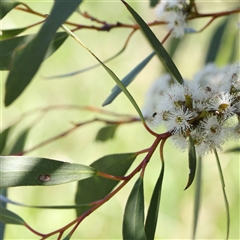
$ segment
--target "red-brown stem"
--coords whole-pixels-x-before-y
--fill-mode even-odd
[[[73,228],[69,234],[71,236],[74,232],[80,223],[88,216],[98,208],[105,203],[110,199],[126,185],[132,178],[138,172],[144,167],[144,169],[146,165],[149,161],[152,155],[157,147],[162,138],[160,134],[155,140],[151,147],[150,147],[147,155],[146,156],[139,165],[135,168],[133,172],[126,176],[123,182],[113,191],[105,197],[103,199],[90,203],[89,204],[89,205],[93,205],[93,207],[65,226],[60,229],[59,229],[48,234],[41,234],[43,240],[59,232],[63,232],[64,231],[70,227],[75,224],[74,228]]]
[[[26,223],[23,225],[27,228],[32,232],[37,235],[42,237],[44,235],[38,232],[32,228]]]
[[[143,124],[147,131],[154,136],[156,136],[157,138],[158,134],[151,130],[148,126],[144,120]]]
[[[98,171],[97,176],[101,176],[101,177],[109,179],[119,181],[124,180],[127,178],[122,176],[117,176],[111,175],[103,172],[99,172]]]

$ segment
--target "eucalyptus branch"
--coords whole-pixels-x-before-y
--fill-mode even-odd
[[[83,25],[67,21],[63,24],[76,27],[71,31],[81,30],[82,29],[87,29],[101,31],[107,31],[107,32],[115,28],[127,28],[135,30],[138,30],[139,28],[138,24],[129,24],[118,22],[114,24],[109,23],[105,21],[100,20],[86,12],[80,14],[82,15],[82,16],[95,22],[102,25],[103,26],[87,25]],[[216,19],[220,17],[235,14],[240,12],[240,8],[234,9],[236,10],[227,11],[216,13],[209,13],[203,14],[198,12],[197,9],[195,2],[190,8],[194,7],[194,12],[190,12],[189,16],[187,18],[188,22],[190,20],[201,18],[211,17],[212,18],[206,26],[202,28],[199,32],[203,31],[206,27],[207,27]],[[19,6],[15,8],[18,10],[24,11],[38,16],[46,18],[46,14],[42,14],[29,8],[26,4],[23,4],[26,8],[19,7]],[[157,20],[147,23],[149,27],[157,26],[166,24],[166,22],[162,21],[155,21]]]

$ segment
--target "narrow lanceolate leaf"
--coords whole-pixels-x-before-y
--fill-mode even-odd
[[[119,181],[107,179],[99,176],[95,176],[92,178],[86,179],[78,183],[77,192],[75,198],[75,204],[85,204],[93,202],[101,199],[108,195],[119,182]],[[105,156],[97,160],[93,163],[90,166],[102,172],[116,176],[124,176],[130,167],[137,156],[135,153],[126,153],[122,154],[114,154]],[[92,207],[86,206],[85,208],[81,208],[77,209],[77,215],[80,215]]]
[[[189,136],[189,140],[188,155],[189,169],[189,173],[188,182],[184,190],[187,190],[185,189],[189,188],[193,181],[195,176],[196,168],[196,153],[194,144],[193,140],[191,136]]]
[[[30,185],[34,186],[41,185],[56,185],[80,180],[91,177],[97,174],[97,172],[94,168],[79,164],[75,164],[59,161],[43,158],[26,157],[12,156],[4,156],[0,158],[0,166],[1,164],[0,173],[0,187],[4,187],[25,186]]]
[[[0,208],[0,221],[4,223],[5,224],[12,224],[21,225],[25,225],[25,223],[23,219],[16,214],[9,210],[5,208],[1,207]]]
[[[196,187],[194,201],[194,207],[193,224],[192,239],[195,239],[197,229],[198,219],[200,207],[201,200],[202,178],[202,158],[199,158],[198,161],[198,167],[196,177]]]
[[[0,60],[1,58],[0,65],[0,70],[11,70],[13,63],[14,58],[16,54],[17,54],[25,48],[29,42],[33,39],[34,35],[24,35],[26,36],[16,37],[0,41],[1,50],[0,53]],[[46,54],[44,58],[45,59],[55,52],[64,42],[68,36],[65,32],[60,32],[55,34],[49,46]],[[18,84],[20,84],[19,81]]]
[[[105,126],[99,130],[96,136],[96,141],[106,141],[110,139],[114,138],[115,133],[118,126],[117,124],[111,124],[106,126]]]
[[[223,36],[224,34],[225,29],[226,29],[229,17],[226,17],[226,18],[216,30],[217,31],[213,32],[211,41],[209,45],[207,53],[209,53],[206,56],[205,63],[210,63],[215,61],[221,45]]]
[[[152,58],[156,53],[155,51],[152,53],[140,63],[129,73],[121,80],[122,84],[126,87],[131,83],[140,72],[147,64]],[[117,85],[112,89],[112,92],[109,96],[104,102],[102,105],[104,106],[109,104],[122,92],[121,88]]]
[[[11,204],[23,207],[33,208],[42,209],[73,209],[80,208],[84,208],[89,204],[73,205],[28,205],[24,204],[14,201],[11,200],[4,195],[3,196],[4,192],[1,190],[5,190],[8,188],[2,188],[0,189],[0,193],[2,192],[2,194],[0,194],[0,206],[3,205],[5,208],[6,204]]]
[[[136,102],[132,96],[120,80],[113,71],[104,64],[96,55],[87,48],[77,36],[63,25],[62,24],[62,28],[72,37],[83,47],[97,60],[106,71],[116,83],[119,87],[121,89],[132,104],[135,109],[139,115],[139,116],[143,122],[144,120],[144,118],[140,109]]]
[[[126,205],[124,213],[123,226],[123,240],[128,240],[132,239],[141,240],[147,240],[144,228],[144,198],[143,185],[143,181],[142,177],[139,177],[139,178],[136,182],[130,194],[127,202]]]
[[[15,36],[23,32],[27,29],[28,29],[26,26],[25,28],[21,28],[8,30],[2,30],[2,35],[0,35],[0,40],[2,40],[10,38]]]
[[[183,79],[180,73],[175,65],[173,61],[165,49],[152,31],[149,27],[137,13],[124,1],[122,0],[122,1],[125,5],[137,23],[139,24],[140,28],[144,35],[146,37],[150,44],[156,52],[159,58],[162,62],[164,65],[176,80],[181,84],[183,84]]]
[[[13,1],[6,0],[1,0],[0,9],[0,19],[2,19],[5,15],[9,14],[7,13],[9,12],[18,5],[22,3]]]
[[[73,1],[55,1],[52,11],[40,30],[30,43],[19,52],[15,57],[12,63],[11,70],[6,81],[5,106],[10,105],[24,90],[30,82],[36,73],[45,56],[50,43],[53,38],[55,33],[61,24],[68,18],[81,2],[81,0],[75,0]],[[19,80],[19,75],[21,77]]]
[[[162,168],[158,179],[155,186],[151,199],[149,208],[148,209],[147,217],[146,218],[145,229],[147,240],[154,240],[155,233],[158,219],[158,215],[159,211],[160,201],[162,189],[162,185],[164,173],[164,161],[162,167]]]
[[[10,130],[11,130],[11,127],[6,128],[3,132],[0,133],[0,155],[2,155],[6,145]]]
[[[11,153],[11,155],[19,153],[23,151],[24,149],[24,148],[28,134],[30,130],[28,127],[27,129],[23,130],[16,139],[16,141],[12,147],[12,148],[9,152],[9,156]]]
[[[235,147],[230,149],[229,149],[225,151],[226,153],[233,152],[240,152],[240,147]]]

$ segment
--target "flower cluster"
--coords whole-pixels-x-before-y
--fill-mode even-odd
[[[156,18],[160,20],[163,19],[167,24],[168,29],[172,31],[172,35],[177,38],[181,37],[184,35],[185,31],[188,27],[186,20],[187,14],[186,15],[187,4],[185,0],[170,0],[172,1],[166,0],[168,1],[162,1],[157,5],[155,10]]]
[[[197,153],[201,156],[208,153],[215,148],[221,149],[221,145],[231,137],[239,140],[240,134],[240,64],[235,64],[229,65],[223,68],[219,68],[213,64],[208,64],[206,67],[195,75],[192,81],[184,81],[183,85],[176,83],[171,83],[171,75],[165,75],[154,83],[147,95],[147,100],[143,112],[144,117],[148,118],[151,125],[156,127],[163,124],[172,135],[171,139],[178,148],[185,150],[188,145],[188,136],[191,135],[195,144]]]

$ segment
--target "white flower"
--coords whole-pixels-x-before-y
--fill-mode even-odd
[[[182,151],[185,151],[187,149],[188,145],[187,139],[181,134],[179,133],[177,134],[175,134],[170,138],[173,143],[175,146],[176,147]]]
[[[240,64],[231,65],[220,68],[213,64],[208,64],[205,68],[195,75],[192,81],[185,80],[183,85],[176,83],[169,86],[165,85],[163,90],[159,91],[156,82],[153,86],[148,97],[154,99],[155,110],[152,119],[153,125],[157,126],[163,124],[172,135],[171,137],[172,141],[176,147],[182,150],[187,149],[188,144],[188,135],[192,135],[197,154],[202,157],[215,149],[222,149],[221,145],[225,143],[230,137],[234,139],[239,139],[240,135],[240,88],[239,75]],[[156,91],[158,94],[153,93]],[[153,112],[153,107],[151,111]]]
[[[164,74],[164,75],[155,80],[148,91],[147,90],[146,99],[144,106],[142,110],[143,115],[146,119],[147,118],[151,119],[156,110],[157,105],[159,104],[159,99],[169,87],[173,80],[171,75],[169,74]]]
[[[188,26],[186,22],[186,15],[182,13],[184,12],[168,11],[170,12],[166,12],[164,16],[164,20],[167,24],[168,29],[172,31],[172,35],[177,38],[184,36],[185,30]]]
[[[211,116],[201,122],[201,128],[202,128],[205,139],[203,140],[207,143],[208,143],[211,148],[216,148],[214,147],[220,148],[220,145],[224,143],[228,138],[229,137],[229,133],[228,128],[223,125],[224,121],[222,120],[217,116]]]
[[[159,4],[156,6],[155,11],[156,18],[160,20],[163,16],[166,11],[170,11],[174,9],[177,10],[183,9],[182,8],[185,4],[186,6],[186,1],[184,0],[161,0]]]
[[[177,107],[172,111],[167,113],[166,120],[164,120],[164,125],[166,126],[168,131],[174,133],[172,134],[183,133],[191,127],[191,125],[189,122],[189,120],[193,119],[196,115],[188,109],[184,109],[184,107]]]
[[[233,96],[229,93],[221,93],[221,94],[211,99],[210,100],[208,104],[210,110],[216,111],[220,113],[224,113],[226,116],[227,117],[232,116],[234,113],[235,107],[232,106],[233,101],[235,100],[234,96]]]
[[[181,37],[184,35],[185,31],[188,27],[187,23],[186,22],[186,14],[184,14],[187,5],[185,0],[173,0],[169,1],[162,1],[156,6],[155,11],[156,18],[159,20],[164,20],[167,24],[168,29],[172,31],[172,35],[177,38]]]

